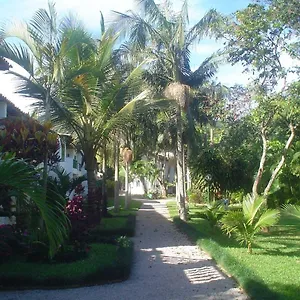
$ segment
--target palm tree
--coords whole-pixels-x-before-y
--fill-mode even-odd
[[[279,210],[275,209],[269,209],[265,210],[264,208],[266,205],[266,200],[262,197],[254,197],[249,195],[243,202],[242,211],[231,211],[226,214],[221,220],[222,224],[222,228],[229,236],[233,234],[236,239],[242,244],[246,245],[248,249],[248,253],[252,254],[252,249],[253,243],[255,239],[256,234],[266,227],[271,226],[277,223],[279,219],[280,214]]]
[[[91,216],[95,211],[95,202],[97,202],[100,195],[96,195],[97,190],[95,173],[96,165],[96,157],[99,150],[104,147],[107,141],[110,137],[110,133],[120,127],[126,128],[126,123],[130,121],[134,108],[138,106],[138,101],[144,98],[143,93],[137,97],[132,99],[131,95],[135,94],[138,86],[139,90],[142,65],[138,66],[124,77],[115,66],[115,53],[116,43],[118,36],[109,31],[102,32],[100,40],[95,41],[84,29],[80,24],[64,32],[64,37],[73,36],[78,36],[78,42],[75,47],[69,50],[64,75],[64,81],[58,82],[51,97],[51,119],[59,132],[65,132],[73,135],[75,142],[84,153],[85,166],[87,171],[88,191],[89,208]],[[31,85],[24,86],[23,92],[38,94],[38,90],[34,90],[35,87]],[[42,102],[41,109],[45,109]]]
[[[48,10],[42,9],[37,10],[32,19],[27,23],[22,23],[8,24],[0,29],[0,55],[11,60],[23,68],[26,72],[28,76],[12,71],[8,71],[16,76],[28,86],[30,85],[34,87],[35,93],[30,93],[30,97],[37,98],[42,102],[44,109],[44,114],[39,117],[47,123],[51,121],[50,109],[53,96],[56,92],[56,86],[64,80],[65,70],[66,65],[65,63],[66,57],[74,46],[78,43],[78,35],[65,34],[68,29],[73,27],[76,23],[75,18],[69,17],[59,20],[56,12],[54,3],[49,2],[48,6]],[[48,172],[47,167],[48,157],[45,153],[43,175],[45,192],[47,185],[47,176]]]
[[[145,55],[150,55],[155,58],[155,62],[149,64],[145,77],[150,86],[155,87],[157,94],[171,100],[176,100],[177,143],[176,147],[177,161],[177,171],[180,214],[181,219],[186,220],[188,215],[185,206],[184,185],[185,187],[184,168],[183,133],[182,115],[186,113],[189,102],[193,97],[192,89],[201,87],[205,82],[215,74],[216,70],[216,66],[212,56],[207,59],[194,71],[191,70],[190,61],[190,47],[200,41],[203,36],[212,34],[214,26],[220,19],[220,17],[215,10],[211,10],[198,22],[189,29],[188,5],[187,0],[184,0],[181,11],[177,14],[171,12],[168,2],[166,6],[158,5],[152,0],[140,0],[138,3],[140,7],[141,14],[136,13],[131,11],[126,14],[115,12],[118,15],[115,23],[115,30],[120,31],[125,30],[129,37],[129,42],[133,45],[132,48],[136,52],[144,51]]]
[[[45,200],[43,190],[36,180],[37,172],[28,164],[23,160],[15,159],[12,155],[2,154],[0,157],[0,185],[1,199],[5,199],[5,196],[9,197],[13,194],[17,198],[18,206],[22,206],[22,203],[28,205],[32,202],[36,205],[44,222],[49,242],[49,254],[51,258],[56,252],[67,237],[69,225],[68,220],[64,212],[64,199],[57,195],[56,199],[51,199],[51,201]]]

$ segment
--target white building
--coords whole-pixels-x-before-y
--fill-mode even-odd
[[[168,193],[175,193],[175,186],[176,164],[176,160],[172,152],[168,152],[164,153],[159,153],[158,156],[157,166],[163,173],[160,177],[165,179],[165,181],[170,185],[166,188]],[[144,185],[145,183],[148,193],[158,192],[161,193],[161,186],[157,179],[156,181],[151,183],[149,180],[145,180],[144,184],[141,182],[140,178],[136,177],[135,176],[129,186],[132,195],[145,195],[145,190]],[[173,183],[174,187],[171,187]]]
[[[59,154],[60,160],[59,165],[69,174],[71,178],[73,178],[86,175],[85,165],[84,163],[83,154],[82,152],[77,150],[75,146],[71,143],[71,137],[66,135],[60,135],[59,140]]]

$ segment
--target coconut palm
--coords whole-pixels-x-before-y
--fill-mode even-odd
[[[80,36],[77,45],[69,51],[64,76],[64,81],[58,82],[51,96],[51,105],[50,112],[52,121],[59,132],[73,134],[74,142],[83,152],[87,173],[89,206],[91,215],[94,211],[94,204],[99,196],[95,194],[97,190],[95,174],[97,152],[105,145],[110,133],[120,127],[125,128],[135,108],[139,106],[139,101],[145,98],[144,93],[134,98],[132,97],[139,88],[142,69],[141,65],[126,74],[121,74],[115,66],[116,59],[115,54],[116,43],[118,36],[110,31],[103,31],[100,40],[93,40],[81,25],[64,32],[65,36]],[[23,92],[38,95],[38,89],[27,81],[23,88]],[[37,105],[43,111],[46,107],[41,103]]]
[[[51,199],[51,201],[45,201],[43,190],[36,180],[38,174],[37,173],[34,168],[22,160],[15,159],[12,155],[4,154],[0,155],[0,186],[1,196],[0,198],[5,200],[5,195],[9,197],[14,194],[18,202],[18,206],[27,205],[32,202],[36,205],[44,222],[49,242],[49,253],[52,257],[67,237],[69,225],[68,220],[64,212],[64,199],[57,195],[56,199]]]
[[[153,63],[149,64],[145,77],[150,86],[154,87],[157,94],[171,100],[176,100],[177,144],[176,148],[177,156],[177,171],[180,211],[180,215],[181,219],[186,220],[187,216],[185,205],[184,188],[185,184],[184,175],[184,168],[182,114],[186,113],[189,102],[193,97],[193,89],[199,87],[215,74],[216,70],[216,66],[213,57],[209,57],[194,71],[191,70],[190,61],[190,47],[198,43],[204,35],[212,35],[214,26],[220,19],[220,17],[215,10],[211,10],[198,22],[189,29],[188,3],[187,0],[183,1],[182,10],[178,13],[173,13],[168,1],[163,5],[158,5],[152,0],[139,0],[138,3],[141,14],[131,11],[126,14],[115,12],[117,16],[114,28],[118,31],[124,31],[128,35],[129,41],[134,51],[140,53],[142,50],[146,55],[150,55],[156,59]]]
[[[59,21],[54,4],[49,1],[48,10],[39,8],[28,23],[22,23],[22,22],[7,24],[0,29],[0,55],[12,61],[22,67],[27,74],[21,73],[17,73],[11,69],[9,72],[25,82],[34,86],[35,93],[31,92],[30,96],[34,98],[38,97],[44,107],[44,114],[39,116],[41,120],[43,120],[48,123],[51,119],[50,112],[51,100],[56,92],[56,86],[64,80],[66,63],[65,64],[66,57],[74,46],[79,42],[78,39],[83,36],[76,34],[64,34],[76,24],[76,20],[70,16]],[[47,165],[48,157],[45,153],[44,164],[44,187],[46,191],[48,169],[47,171]]]
[[[242,207],[242,211],[230,211],[221,219],[223,231],[229,235],[233,235],[241,244],[245,244],[248,249],[248,253],[252,254],[252,247],[257,233],[261,231],[263,228],[271,226],[277,223],[279,219],[280,214],[279,210],[275,209],[269,209],[265,210],[264,208],[266,205],[266,200],[262,197],[253,197],[249,195],[244,199]]]

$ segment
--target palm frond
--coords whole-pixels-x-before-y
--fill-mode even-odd
[[[204,38],[202,37],[208,36],[212,36],[214,32],[214,29],[218,23],[221,19],[221,15],[214,9],[211,9],[206,13],[202,19],[191,28],[187,34],[186,38],[186,42],[188,46],[189,46],[195,42],[198,42]]]
[[[186,80],[186,84],[190,85],[192,87],[197,87],[202,85],[210,79],[216,74],[218,67],[218,63],[215,55],[212,55],[204,60],[200,66],[189,76],[188,76]]]
[[[300,206],[298,205],[287,204],[282,206],[282,212],[284,215],[299,219],[300,219]]]
[[[167,27],[169,23],[166,17],[159,8],[157,4],[156,4],[154,0],[136,0],[136,1],[141,9],[143,14],[147,17],[149,23],[156,23],[160,25],[162,27]]]
[[[280,215],[280,211],[276,209],[269,209],[263,213],[255,224],[254,228],[256,229],[254,230],[260,230],[261,228],[271,226],[277,223],[279,219]]]
[[[36,178],[37,174],[35,170],[25,162],[21,160],[17,160],[13,158],[6,158],[2,155],[0,162],[0,185],[8,188],[17,191],[18,198],[17,201],[27,201],[29,196],[38,208],[45,223],[50,246],[50,256],[53,256],[67,236],[69,224],[68,220],[64,212],[64,205],[57,199],[52,199],[52,201],[45,201],[43,189],[37,182]]]
[[[244,198],[243,205],[243,211],[246,218],[251,224],[255,218],[256,217],[258,212],[266,201],[263,197],[258,197],[254,198],[250,195],[249,194],[245,200]]]
[[[13,61],[23,68],[31,75],[32,75],[34,71],[33,60],[32,54],[30,52],[25,46],[12,44],[5,41],[0,42],[0,56],[2,56]]]

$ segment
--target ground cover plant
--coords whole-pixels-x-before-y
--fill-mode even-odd
[[[22,288],[30,288],[37,287],[41,288],[78,286],[96,284],[112,281],[118,281],[126,279],[130,273],[131,263],[133,251],[132,242],[125,238],[117,240],[115,244],[90,244],[89,254],[85,259],[70,263],[30,263],[20,260],[7,261],[0,265],[0,289],[6,289],[11,288],[15,289]]]
[[[299,276],[300,268],[300,225],[298,220],[294,220],[287,217],[281,218],[278,224],[270,228],[270,233],[263,232],[258,234],[255,244],[253,246],[253,254],[248,254],[246,248],[241,246],[239,243],[223,234],[221,230],[217,230],[209,225],[208,221],[198,217],[198,213],[202,209],[196,206],[190,206],[190,220],[184,224],[178,217],[177,210],[175,202],[168,202],[169,211],[176,225],[204,250],[209,253],[224,270],[233,276],[252,299],[299,299],[299,292],[300,280]]]
[[[66,244],[61,247],[60,251],[50,260],[47,255],[47,248],[44,248],[39,242],[35,255],[31,255],[17,252],[13,253],[9,253],[9,257],[5,255],[7,249],[0,243],[0,250],[1,256],[6,258],[0,262],[0,289],[32,288],[36,287],[43,288],[57,287],[62,288],[73,286],[78,286],[125,280],[130,274],[133,251],[133,243],[127,238],[134,235],[135,223],[135,214],[142,202],[132,201],[129,210],[124,209],[124,200],[121,199],[121,211],[117,214],[112,214],[111,217],[102,219],[100,225],[89,229],[85,227],[75,227],[82,237],[80,239],[72,229],[70,239]],[[12,238],[10,234],[7,238],[13,243],[17,240]],[[0,230],[0,234],[5,233],[4,226]],[[22,248],[23,252],[27,250]]]

